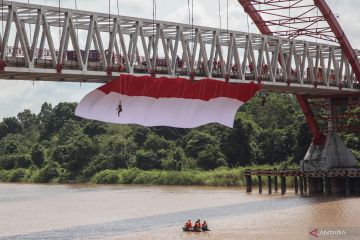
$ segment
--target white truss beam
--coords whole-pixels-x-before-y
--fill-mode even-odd
[[[0,34],[0,60],[5,66],[0,72],[0,78],[11,79],[65,81],[93,81],[104,82],[122,73],[141,74],[155,73],[163,75],[188,77],[193,74],[197,78],[210,78],[226,79],[232,82],[241,82],[258,81],[264,83],[265,88],[274,91],[310,93],[340,93],[346,91],[355,92],[360,88],[350,65],[339,46],[328,45],[263,35],[169,22],[90,12],[8,1],[4,1],[2,21],[4,26]],[[35,30],[31,36],[29,27]],[[59,40],[55,37],[59,31]]]

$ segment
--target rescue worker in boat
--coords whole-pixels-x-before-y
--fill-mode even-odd
[[[204,221],[201,226],[201,229],[204,231],[208,231],[209,230],[208,227],[207,223],[204,219]]]
[[[201,225],[200,220],[199,218],[195,223],[194,228],[194,230],[200,230],[201,229]]]
[[[122,112],[122,103],[120,99],[118,106],[116,110],[118,111],[118,117],[120,117],[120,113]]]
[[[191,220],[188,220],[185,224],[184,228],[185,226],[185,230],[191,230],[192,229],[192,225]]]

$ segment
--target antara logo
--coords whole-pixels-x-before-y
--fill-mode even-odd
[[[315,237],[318,237],[318,229],[317,229],[310,231],[309,234]]]
[[[323,230],[315,229],[311,231],[310,230],[309,234],[314,237],[329,236],[345,236],[346,234],[347,233],[343,230]]]

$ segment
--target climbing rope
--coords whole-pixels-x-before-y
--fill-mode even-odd
[[[122,48],[121,43],[120,41],[119,52],[119,68],[120,72],[123,71],[124,68],[123,63]],[[120,15],[119,0],[117,0],[117,16],[119,19]]]
[[[58,3],[58,21],[59,35],[59,39],[61,39],[61,0],[59,0]]]
[[[108,21],[109,29],[109,35],[111,35],[111,0],[109,0],[108,3],[108,20],[109,22]]]
[[[119,0],[117,0],[117,8],[118,18],[120,14],[119,4]]]
[[[153,20],[152,18],[153,22],[153,38],[156,38],[155,37],[155,27],[156,13],[156,9],[157,11],[156,6],[156,0],[153,0],[153,9],[152,14]],[[154,40],[156,39],[154,39],[152,39]]]
[[[155,44],[155,30],[156,26],[155,25],[156,15],[157,9],[156,0],[153,0],[153,5],[152,14],[153,20],[152,18],[153,24],[153,29],[152,27],[153,35],[152,33],[153,39],[152,37],[152,42],[149,41],[149,44],[151,46],[150,44],[153,44],[153,54],[155,49],[155,47],[154,42]],[[153,69],[149,70],[151,71],[150,73],[152,77],[155,77],[156,75],[156,57],[158,57],[154,55],[153,62],[151,63],[153,68]]]
[[[32,27],[30,21],[29,23],[30,36],[29,40],[30,39],[31,42],[32,31]],[[29,9],[29,15],[28,13],[29,19],[30,20],[31,14]],[[30,0],[28,0],[28,6],[30,6]]]
[[[191,3],[191,26],[190,37],[190,41],[191,51],[190,53],[191,59],[188,61],[192,63],[191,64],[189,63],[190,67],[192,65],[191,71],[190,74],[190,79],[193,80],[195,79],[195,75],[194,70],[195,63],[193,61],[194,57],[193,57],[195,53],[194,52],[195,40],[194,42],[195,37],[194,20],[194,0],[192,0]]]
[[[250,28],[249,23],[249,17],[247,14],[247,33],[249,34],[250,33],[250,29],[248,28]]]
[[[78,10],[77,0],[75,0],[75,9]],[[79,34],[78,33],[79,29],[78,28],[76,29],[77,35],[77,39]],[[76,18],[76,25],[78,22],[78,18]]]
[[[2,1],[1,5],[2,3],[1,7],[2,15],[1,13],[2,21],[2,39],[4,36],[4,5],[3,0]]]
[[[220,31],[221,33],[222,25],[221,10],[221,4],[220,0],[218,0],[218,11],[219,19]]]
[[[227,0],[227,33],[229,33],[229,0]]]

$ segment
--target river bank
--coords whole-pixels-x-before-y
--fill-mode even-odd
[[[209,171],[197,170],[170,171],[162,170],[141,170],[136,168],[113,170],[104,170],[97,173],[90,177],[79,176],[72,179],[64,173],[60,173],[48,171],[45,173],[38,169],[24,169],[0,170],[0,182],[34,183],[83,183],[106,184],[133,184],[166,185],[174,185],[185,186],[189,185],[206,186],[231,186],[244,187],[245,185],[244,173],[247,168],[258,169],[266,169],[281,168],[281,166],[274,166],[264,165],[262,166],[256,166],[236,168],[221,168]],[[253,181],[254,186],[258,184],[258,179],[254,176]],[[289,187],[293,186],[293,182],[288,180],[287,184]],[[263,179],[264,183],[265,185],[265,179]]]

